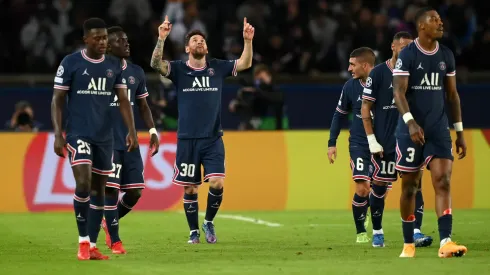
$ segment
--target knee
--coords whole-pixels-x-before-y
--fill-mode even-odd
[[[127,196],[136,201],[142,196],[142,189],[127,189],[126,192],[125,196]]]
[[[185,186],[184,189],[185,194],[190,195],[198,194],[198,187],[196,186]]]
[[[402,196],[406,197],[407,198],[411,198],[415,196],[418,191],[418,188],[416,184],[406,184],[402,189]]]
[[[366,197],[369,196],[370,188],[369,182],[364,180],[362,181],[355,181],[356,183],[356,194],[362,197]]]
[[[209,181],[209,185],[211,188],[218,189],[223,189],[224,185],[224,179],[222,178],[211,178]]]
[[[105,190],[105,196],[108,197],[113,198],[117,198],[119,195],[119,189],[115,188],[106,187]]]
[[[88,193],[90,192],[91,184],[91,175],[84,175],[76,178],[76,191],[80,192],[84,192]]]
[[[449,192],[450,188],[450,181],[451,173],[447,172],[445,173],[443,173],[437,174],[433,176],[434,180],[434,185],[436,193],[437,192]]]

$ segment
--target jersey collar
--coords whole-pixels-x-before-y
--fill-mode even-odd
[[[81,52],[82,57],[86,60],[92,63],[100,63],[104,61],[105,59],[105,55],[104,55],[99,59],[93,59],[89,57],[88,56],[86,53],[86,49],[83,49]]]
[[[198,68],[191,66],[189,61],[186,61],[186,65],[191,69],[195,71],[200,71],[204,70],[207,66],[207,61],[203,67]]]
[[[127,67],[127,62],[123,57],[122,62],[122,70],[125,70]]]
[[[389,68],[392,73],[393,71],[393,67],[392,69],[391,64],[390,60],[392,59],[389,59],[385,62],[388,68]]]
[[[422,47],[419,43],[419,38],[417,37],[414,42],[419,51],[426,55],[434,55],[439,49],[439,42],[436,41],[436,46],[434,50],[432,51],[428,51],[422,48]]]

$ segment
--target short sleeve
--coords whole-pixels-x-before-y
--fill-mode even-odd
[[[146,98],[149,94],[147,90],[146,83],[146,77],[144,72],[140,67],[139,74],[139,84],[137,88],[135,96],[138,99]]]
[[[447,51],[446,63],[447,61],[446,76],[455,76],[456,74],[455,58],[453,53],[449,48]]]
[[[348,85],[344,85],[339,99],[338,104],[336,108],[336,111],[342,114],[348,114],[350,109],[350,106],[348,97],[346,94],[346,86]]]
[[[178,63],[181,61],[170,61],[164,60],[168,65],[167,74],[165,75],[164,76],[175,82],[176,78],[175,76],[177,75],[179,68]]]
[[[54,89],[67,91],[70,90],[72,79],[72,66],[69,61],[69,57],[65,57],[62,61],[57,70],[56,75],[54,79]]]
[[[401,51],[397,60],[396,63],[395,67],[393,71],[393,76],[408,76],[411,74],[409,73],[412,68],[413,55],[411,53],[410,49],[407,47]]]
[[[239,60],[220,60],[216,59],[217,63],[219,69],[224,77],[233,76],[237,76],[237,61]]]
[[[376,76],[380,74],[377,73],[377,69],[372,69],[369,75],[369,76],[366,81],[366,85],[363,91],[362,99],[369,100],[367,101],[375,102],[378,94],[379,83],[382,81]]]
[[[116,75],[116,79],[114,83],[114,88],[119,89],[127,89],[127,86],[125,74],[124,72],[126,72],[120,68],[118,74]]]

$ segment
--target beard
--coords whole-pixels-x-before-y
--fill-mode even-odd
[[[202,49],[195,49],[195,50],[190,52],[190,54],[191,54],[193,58],[198,60],[203,59],[206,55],[205,51],[203,50],[205,49],[200,50]]]

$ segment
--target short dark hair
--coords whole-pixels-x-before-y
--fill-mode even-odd
[[[256,64],[253,70],[253,75],[256,76],[261,73],[264,72],[268,73],[270,76],[272,73],[270,69],[267,65],[263,64]]]
[[[192,36],[196,35],[200,35],[201,36],[205,39],[206,39],[206,37],[204,33],[202,31],[198,30],[194,30],[190,31],[190,32],[186,34],[185,39],[185,43],[186,47],[188,45],[190,40]]]
[[[403,39],[401,38],[405,39],[409,39],[413,40],[413,36],[408,32],[404,31],[399,31],[401,32],[398,32],[394,35],[393,40],[393,41]]]
[[[108,35],[113,34],[119,32],[124,32],[123,28],[119,26],[113,26],[111,27],[110,27],[107,29]]]
[[[17,111],[24,110],[26,108],[30,108],[32,107],[30,103],[27,101],[23,100],[18,102],[15,104],[15,110]]]
[[[423,19],[427,12],[432,11],[436,10],[435,9],[430,7],[422,7],[424,8],[420,8],[416,13],[414,17],[414,22],[418,29],[418,26],[419,22]]]
[[[83,26],[84,33],[86,33],[90,31],[92,29],[101,29],[106,28],[106,24],[105,21],[99,18],[91,18],[84,21]]]
[[[350,55],[351,58],[358,58],[362,59],[362,61],[366,62],[373,66],[374,66],[376,58],[374,51],[371,48],[367,47],[361,47],[352,51]]]

